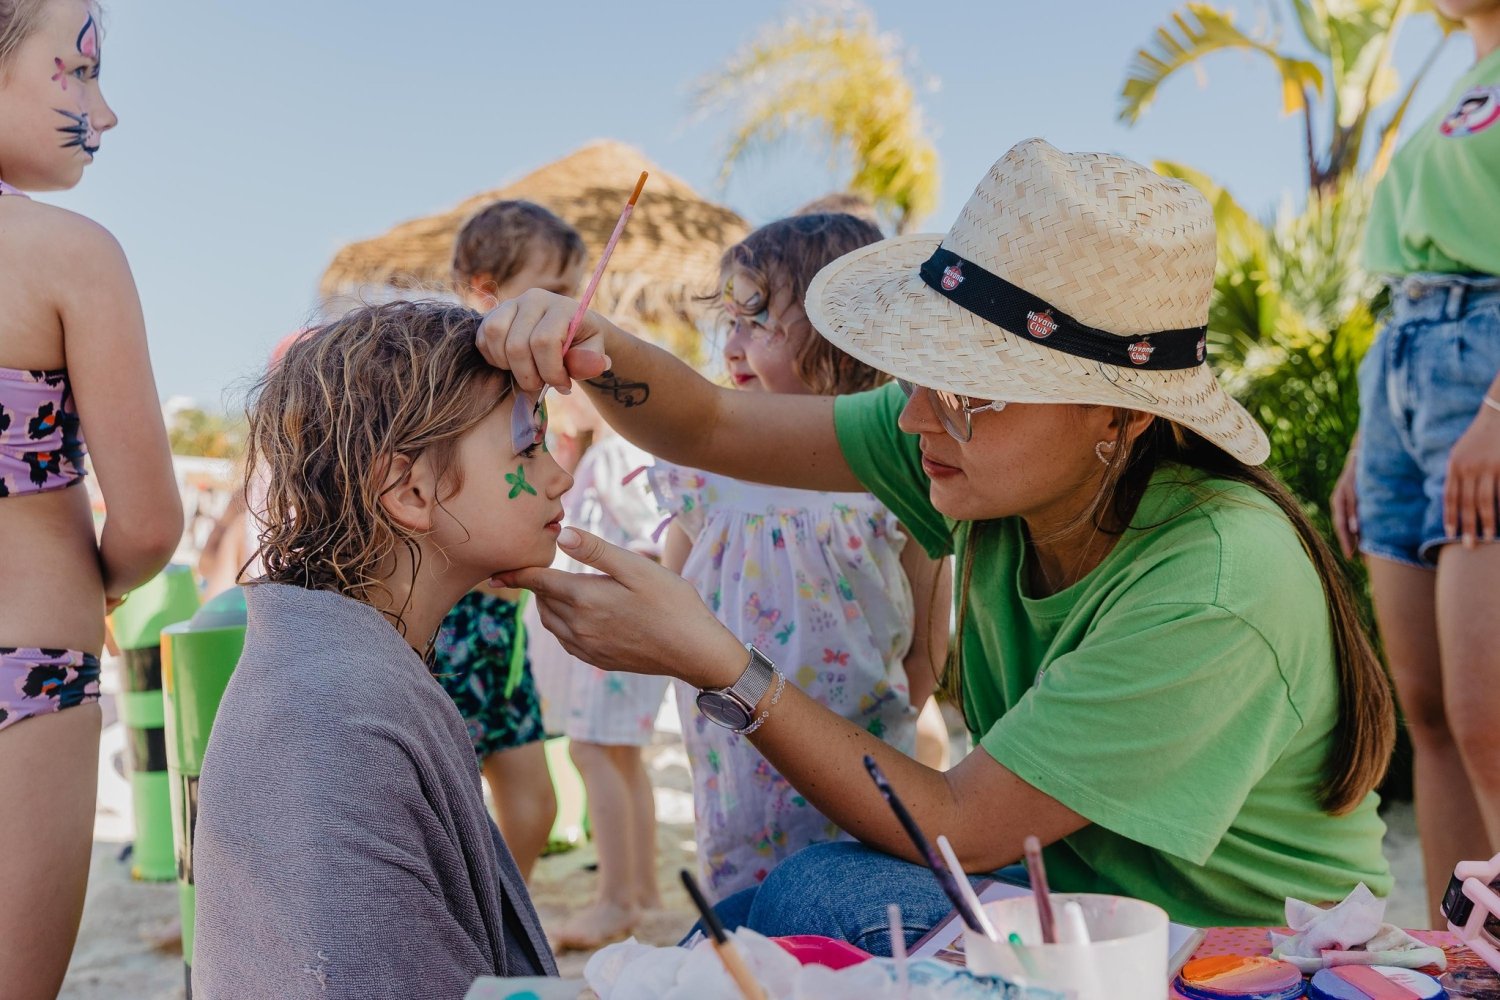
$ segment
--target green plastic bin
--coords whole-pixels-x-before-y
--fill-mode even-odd
[[[218,707],[243,649],[246,617],[243,591],[236,587],[211,600],[190,621],[167,628],[163,633],[163,680],[166,709],[166,757],[181,918],[184,967],[188,997],[192,996],[191,979],[196,902],[191,851],[197,812],[197,787],[205,751]]]
[[[121,693],[118,701],[121,719],[127,730],[128,771],[132,794],[134,834],[132,876],[143,881],[170,881],[175,875],[166,751],[162,681],[161,631],[166,627],[189,619],[198,608],[197,586],[189,566],[172,563],[148,583],[135,590],[110,616],[112,633],[121,652]]]

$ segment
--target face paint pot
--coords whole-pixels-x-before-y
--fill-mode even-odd
[[[1176,991],[1189,1000],[1295,1000],[1304,996],[1304,982],[1301,972],[1289,963],[1263,956],[1252,957],[1228,955],[1210,957],[1191,961],[1183,967],[1174,984]]]
[[[1311,1000],[1441,1000],[1449,995],[1433,977],[1411,970],[1380,966],[1341,966],[1319,971],[1312,977],[1307,994]]]

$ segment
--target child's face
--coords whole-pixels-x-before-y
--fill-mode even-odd
[[[32,191],[64,190],[76,185],[99,149],[101,134],[116,125],[118,120],[99,90],[100,36],[92,12],[84,0],[54,0],[44,6],[40,27],[18,47],[0,78],[0,162],[4,167],[4,179],[15,186]]]
[[[518,297],[527,290],[538,288],[571,297],[578,295],[584,274],[584,262],[581,257],[564,266],[557,253],[549,248],[538,248],[535,252],[529,253],[524,267],[505,282],[497,283],[487,277],[478,277],[472,281],[464,296],[468,306],[482,312],[488,312],[501,302]]]
[[[572,486],[572,479],[540,445],[517,454],[512,442],[511,421],[513,398],[508,393],[487,417],[461,438],[456,449],[455,466],[463,481],[458,493],[444,500],[430,539],[439,559],[447,559],[478,582],[497,572],[551,565],[563,514],[561,497]]]
[[[753,391],[807,395],[813,391],[796,375],[795,360],[801,346],[812,332],[805,311],[786,289],[775,289],[768,293],[744,267],[736,261],[726,274],[722,291],[725,306],[733,323],[724,347],[725,362],[735,388]]]

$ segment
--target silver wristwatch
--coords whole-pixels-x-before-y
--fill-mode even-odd
[[[699,710],[714,723],[737,732],[743,732],[753,723],[755,707],[771,687],[776,671],[770,660],[751,644],[746,644],[751,659],[745,669],[732,686],[721,688],[706,688],[699,691],[696,701]]]

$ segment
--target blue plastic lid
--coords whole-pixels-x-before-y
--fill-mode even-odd
[[[236,626],[243,627],[248,619],[243,588],[235,586],[217,595],[203,605],[191,619],[189,625],[190,630],[223,628]]]

